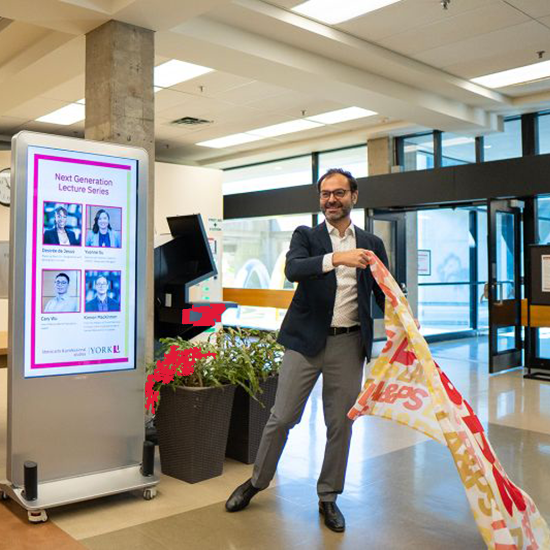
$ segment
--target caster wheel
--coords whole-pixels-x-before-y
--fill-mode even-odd
[[[35,511],[28,511],[28,521],[31,523],[44,523],[48,521],[48,516],[45,510],[39,510]]]
[[[156,489],[157,488],[148,488],[143,490],[143,498],[146,500],[151,500],[156,497],[157,492]]]
[[[9,497],[6,492],[0,491],[0,499],[4,501],[5,501],[9,500]]]

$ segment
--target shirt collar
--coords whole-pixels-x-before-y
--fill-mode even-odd
[[[333,226],[326,220],[325,221],[327,228],[329,234],[334,234],[338,236],[340,236],[340,234],[337,228]],[[351,235],[355,237],[355,228],[353,223],[352,221],[348,227],[347,227],[345,231],[344,236],[345,237],[351,234]]]

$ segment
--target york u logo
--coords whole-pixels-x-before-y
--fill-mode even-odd
[[[106,354],[119,354],[120,352],[120,346],[118,345],[114,345],[110,346],[94,346],[89,348],[90,353],[91,355]]]

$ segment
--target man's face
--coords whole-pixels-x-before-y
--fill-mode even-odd
[[[329,223],[334,223],[349,216],[358,195],[357,191],[352,193],[347,178],[341,174],[335,174],[328,177],[322,182],[320,192],[320,208]]]
[[[96,291],[101,298],[102,298],[106,295],[108,288],[108,281],[103,277],[99,277],[96,281],[95,285]]]
[[[65,277],[59,276],[55,279],[55,290],[57,295],[60,296],[65,295],[67,292],[69,283]]]

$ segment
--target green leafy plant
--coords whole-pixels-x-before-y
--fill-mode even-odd
[[[262,403],[258,397],[262,392],[260,382],[277,373],[281,364],[284,348],[276,342],[276,333],[265,331],[226,327],[205,341],[189,341],[179,337],[161,339],[157,358],[161,360],[173,345],[182,351],[198,347],[203,354],[211,353],[216,355],[198,359],[194,365],[194,371],[191,375],[181,376],[175,375],[172,381],[166,384],[174,389],[181,386],[201,388],[233,384],[241,387],[254,399]],[[147,372],[153,374],[157,362],[148,365]],[[159,390],[163,382],[156,382],[152,389]]]

